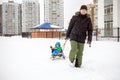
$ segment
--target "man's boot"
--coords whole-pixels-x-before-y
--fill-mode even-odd
[[[80,67],[80,65],[78,65],[78,59],[76,57],[75,66],[76,67]]]

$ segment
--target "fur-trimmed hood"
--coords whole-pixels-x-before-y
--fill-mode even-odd
[[[80,16],[81,15],[79,11],[77,11],[76,13],[75,11],[75,16]],[[87,14],[87,17],[90,17],[90,14]]]

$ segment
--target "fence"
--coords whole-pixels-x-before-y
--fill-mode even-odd
[[[95,30],[93,32],[94,39],[97,41],[102,40],[107,40],[118,41],[119,43],[120,39],[120,28],[118,27],[119,28],[108,29],[98,28]]]

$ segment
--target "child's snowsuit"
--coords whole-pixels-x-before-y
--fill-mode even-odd
[[[60,42],[58,42],[55,44],[55,48],[52,49],[52,57],[57,56],[57,55],[61,57],[62,55],[62,46],[61,48]]]

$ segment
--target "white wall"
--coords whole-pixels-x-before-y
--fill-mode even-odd
[[[2,0],[0,0],[0,4],[2,4]]]
[[[120,3],[119,5],[120,1],[120,0],[113,0],[113,28],[115,28],[120,27]],[[117,36],[115,35],[117,35],[117,30],[113,30],[113,35]]]
[[[113,23],[114,27],[120,27],[120,0],[113,0],[113,12],[114,16],[113,14],[113,19],[114,25]]]
[[[118,17],[117,19],[118,15],[118,11],[117,7],[118,5],[117,1],[120,1],[118,0],[113,0],[113,26],[114,28],[118,26]],[[115,4],[115,5],[114,6],[114,4]]]
[[[117,19],[118,15],[117,5],[118,6],[117,0],[113,0],[113,28],[116,28],[118,25],[118,17]],[[117,31],[115,30],[113,30],[113,34],[114,36],[117,35]],[[114,4],[115,4],[115,5],[114,6]]]
[[[119,4],[118,5],[118,9],[117,7],[118,13],[118,25],[120,28],[120,0],[117,0]]]
[[[98,0],[98,28],[104,28],[104,0]]]

